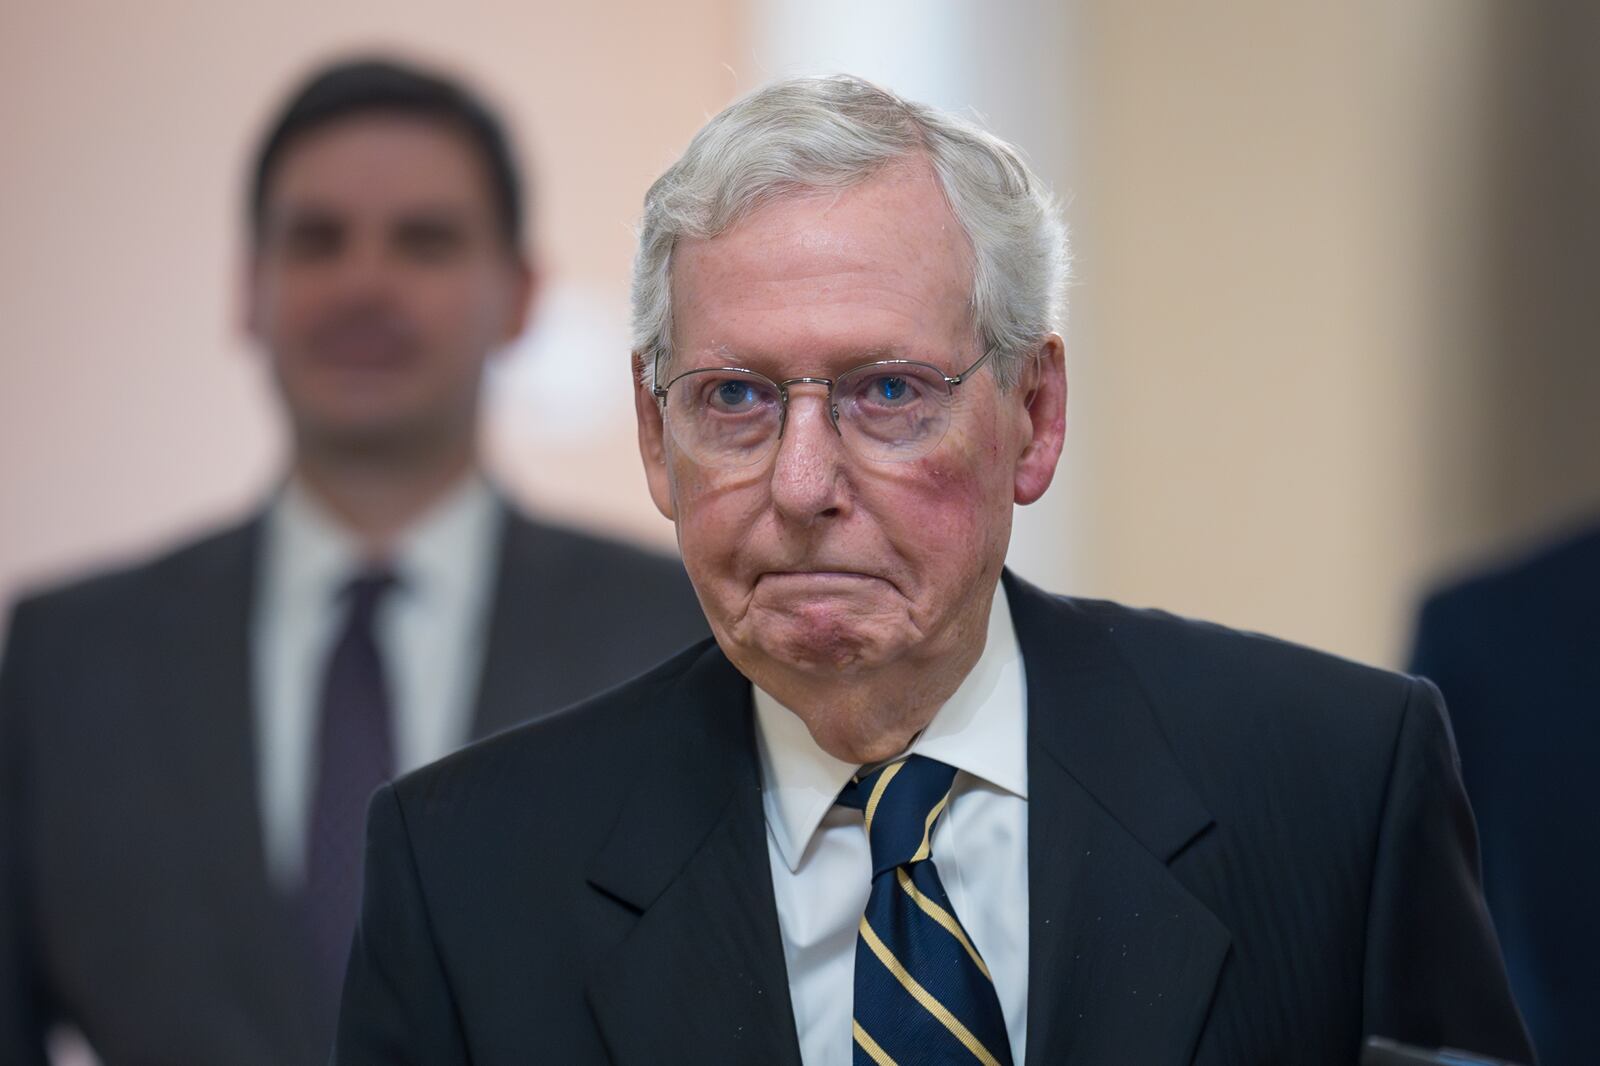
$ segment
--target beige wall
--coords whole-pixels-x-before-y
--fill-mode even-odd
[[[1077,588],[1265,630],[1372,661],[1401,662],[1416,594],[1427,578],[1491,544],[1507,519],[1494,511],[1449,509],[1483,477],[1474,459],[1487,428],[1485,365],[1465,340],[1482,328],[1486,223],[1482,158],[1489,38],[1485,10],[1460,3],[1289,5],[1264,0],[1221,5],[1085,3],[1082,7],[1082,136],[1073,214],[1079,241],[1073,447],[1088,452],[1075,531],[1088,564]]]
[[[1467,341],[1467,348],[1489,371],[1485,397],[1486,430],[1478,440],[1474,464],[1481,476],[1457,484],[1447,502],[1474,524],[1498,524],[1517,539],[1555,523],[1600,513],[1600,301],[1597,297],[1596,263],[1600,261],[1600,5],[1575,0],[1528,5],[1491,5],[1489,23],[1496,46],[1485,75],[1492,92],[1484,109],[1488,129],[1481,164],[1487,177],[1481,226],[1487,251],[1482,273],[1483,325]]]
[[[648,182],[735,88],[726,65],[738,31],[735,0],[574,4],[512,2],[215,4],[158,2],[134,5],[77,2],[0,5],[0,130],[5,131],[0,200],[0,600],[24,582],[150,545],[257,498],[279,463],[280,433],[261,376],[236,324],[240,194],[248,151],[282,92],[316,60],[350,48],[395,47],[461,69],[503,105],[533,162],[536,242],[549,263],[553,284],[546,332],[510,359],[493,397],[492,448],[506,480],[548,509],[670,542],[670,527],[649,508],[628,428],[626,333],[618,330],[638,203]],[[622,399],[587,418],[556,417],[534,386],[548,372],[586,399],[585,380]],[[606,472],[600,494],[590,473],[596,461]],[[550,369],[556,347],[566,368]]]

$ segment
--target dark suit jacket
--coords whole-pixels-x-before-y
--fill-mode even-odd
[[[312,1004],[287,905],[266,879],[256,795],[248,631],[259,524],[254,521],[140,566],[27,600],[15,612],[0,680],[0,1064],[19,1066],[43,1061],[41,1029],[56,1017],[83,1028],[107,1064],[270,1066],[327,1061],[332,1005]],[[708,632],[679,562],[507,514],[473,731],[479,737],[548,712],[631,676]]]
[[[1029,706],[1029,1064],[1355,1064],[1363,1033],[1530,1057],[1479,891],[1476,846],[1442,709],[1431,686],[1277,642],[1116,605],[1051,597],[1008,576],[1007,587],[1026,670]],[[579,708],[473,747],[378,791],[371,806],[364,909],[348,973],[334,1061],[337,1065],[799,1063],[770,874],[749,685],[710,642]]]
[[[1433,596],[1423,608],[1412,668],[1436,681],[1449,700],[1459,740],[1464,779],[1482,832],[1486,895],[1502,938],[1512,982],[1546,1066],[1586,1066],[1600,1060],[1600,788],[1595,784],[1600,756],[1600,532],[1599,528],[1549,548],[1528,559],[1466,581]]]

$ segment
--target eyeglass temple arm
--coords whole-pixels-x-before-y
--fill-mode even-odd
[[[667,396],[667,389],[662,386],[660,374],[660,362],[661,354],[659,348],[652,354],[651,367],[652,393],[659,403],[664,404]]]
[[[995,349],[990,347],[976,361],[964,370],[957,374],[946,378],[947,382],[952,386],[959,385],[973,373],[995,353]]]

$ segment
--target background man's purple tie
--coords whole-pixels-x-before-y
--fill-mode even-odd
[[[394,762],[389,693],[373,623],[384,594],[396,583],[392,572],[377,569],[356,577],[343,591],[346,608],[345,624],[327,658],[319,709],[320,722],[315,757],[316,774],[307,844],[307,861],[302,906],[320,999],[331,1013],[336,1009],[360,898],[365,811],[372,792],[394,775]]]

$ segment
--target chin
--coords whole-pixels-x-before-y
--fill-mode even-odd
[[[859,619],[850,617],[813,618],[801,616],[775,626],[764,626],[751,635],[749,642],[760,654],[784,666],[808,672],[835,673],[869,669],[895,659],[904,648],[905,642],[870,626],[863,626]]]
[[[391,412],[364,411],[359,413],[319,418],[311,428],[314,438],[326,445],[344,453],[380,455],[416,449],[419,441],[426,441],[436,435],[429,421],[409,411]]]

